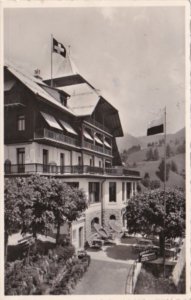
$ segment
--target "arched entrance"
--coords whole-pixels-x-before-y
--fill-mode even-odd
[[[96,217],[92,219],[91,224],[91,232],[93,233],[97,232],[96,231],[94,227],[95,222],[97,224],[99,224],[99,219],[100,218]]]

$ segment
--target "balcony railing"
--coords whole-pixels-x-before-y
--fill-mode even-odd
[[[129,170],[125,170],[121,168],[106,168],[106,169],[98,167],[86,165],[80,166],[81,165],[68,166],[46,165],[36,163],[32,163],[30,164],[10,165],[5,167],[5,173],[6,175],[15,174],[32,174],[37,173],[60,174],[96,174],[103,175],[124,176],[140,176],[140,173],[137,171]]]
[[[85,120],[87,121],[87,122],[95,126],[108,133],[110,133],[109,129],[105,126],[92,118],[89,118]]]
[[[83,147],[94,151],[102,153],[108,155],[112,156],[112,151],[102,147],[92,144],[88,142],[84,141],[83,143]]]
[[[52,130],[50,130],[46,128],[42,128],[38,130],[36,130],[35,135],[35,139],[49,139],[57,142],[60,143],[71,145],[77,147],[81,147],[80,145],[80,141],[79,141],[76,139],[65,135],[61,133],[56,132]],[[111,156],[112,156],[112,151],[105,148],[106,147],[101,147],[90,143],[85,141],[84,140],[82,148],[90,149],[90,150],[94,151]]]
[[[79,141],[71,137],[69,137],[61,133],[58,133],[52,130],[46,129],[48,128],[42,128],[44,129],[40,129],[35,132],[35,139],[44,138],[46,138],[54,140],[60,143],[60,142],[62,143],[71,145],[79,147]]]
[[[4,105],[5,107],[10,106],[25,106],[24,102],[19,98],[14,96],[6,96],[5,98]]]

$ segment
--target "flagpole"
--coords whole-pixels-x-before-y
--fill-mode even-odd
[[[53,81],[52,77],[53,69],[53,56],[52,58],[53,54],[52,56],[53,52],[53,36],[51,33],[51,87],[53,87]]]
[[[163,255],[163,275],[165,278],[165,225],[166,209],[166,107],[165,105],[164,114],[164,205],[163,203],[164,207],[164,211],[163,224],[163,237],[164,241],[162,242],[164,242]]]

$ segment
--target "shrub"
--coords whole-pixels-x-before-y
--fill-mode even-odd
[[[150,189],[152,190],[160,188],[160,181],[158,180],[151,180],[150,183]]]

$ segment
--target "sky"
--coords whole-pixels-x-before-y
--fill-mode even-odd
[[[81,75],[89,81],[113,105],[118,109],[124,133],[128,133],[135,136],[141,136],[146,134],[148,123],[159,116],[162,110],[166,105],[167,113],[167,133],[173,133],[185,126],[185,16],[184,7],[137,7],[86,7],[36,8],[5,8],[4,13],[4,57],[32,74],[36,68],[40,68],[43,79],[50,78],[51,34],[66,47],[70,44],[70,54]],[[62,75],[63,58],[54,52],[53,57],[53,77]]]

